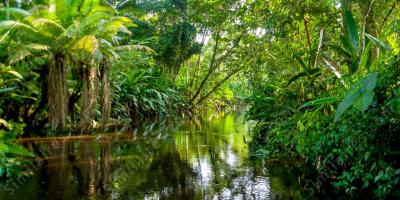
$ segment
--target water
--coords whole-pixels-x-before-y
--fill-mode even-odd
[[[252,137],[248,134],[249,125],[244,122],[242,115],[234,114],[227,115],[211,114],[200,120],[173,120],[151,123],[142,123],[141,128],[113,133],[105,133],[86,136],[75,136],[39,139],[27,139],[19,142],[39,154],[30,168],[33,175],[1,183],[0,199],[54,200],[59,199],[71,200],[82,199],[130,199],[134,200],[143,199],[169,199],[173,200],[182,199],[233,200],[250,199],[301,199],[301,191],[298,178],[294,173],[293,165],[282,160],[274,161],[267,161],[250,158],[247,145]]]

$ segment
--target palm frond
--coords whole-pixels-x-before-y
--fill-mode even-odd
[[[41,18],[33,21],[32,22],[32,26],[38,30],[40,32],[45,35],[50,36],[56,37],[63,33],[65,30],[62,25],[52,20],[43,18]]]
[[[22,19],[26,17],[31,15],[32,14],[28,11],[18,8],[12,7],[8,7],[10,8],[1,8],[0,10],[0,14],[5,15],[9,14],[13,19]]]
[[[155,53],[155,51],[149,47],[142,45],[122,45],[124,46],[119,46],[114,49],[117,51],[140,51],[146,53],[151,53],[151,54]]]

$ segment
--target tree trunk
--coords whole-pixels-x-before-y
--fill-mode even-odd
[[[374,11],[373,6],[374,1],[372,1],[369,6],[364,8],[365,16],[366,17],[365,22],[365,32],[373,36],[378,38],[378,33],[377,28]],[[371,55],[371,59],[374,60],[379,57],[379,48],[380,47],[376,46],[372,48],[370,54]]]
[[[211,60],[209,67],[209,69],[205,77],[201,83],[195,94],[191,99],[190,102],[192,103],[196,100],[204,86],[211,74],[214,72],[215,68],[215,64],[216,56],[219,45],[220,34],[218,31],[216,34],[215,44],[213,50],[213,52]]]
[[[205,100],[219,88],[219,87],[233,76],[242,70],[245,69],[246,66],[252,66],[253,64],[247,62],[251,62],[252,61],[251,57],[244,61],[242,65],[239,66],[233,70],[228,74],[211,89],[206,95],[202,97],[197,101],[195,105],[197,105],[201,103]],[[254,56],[254,58],[258,58],[259,54],[260,51],[255,51]],[[255,61],[254,59],[253,62]]]
[[[52,130],[60,129],[64,129],[66,123],[68,104],[67,69],[65,61],[65,57],[62,55],[55,55],[54,60],[49,66],[49,73],[47,77],[48,87],[48,97],[49,113],[49,117],[48,115],[50,125]]]
[[[198,56],[197,62],[194,73],[193,77],[191,79],[189,86],[189,88],[192,88],[193,86],[193,84],[198,77],[198,74],[200,70],[201,58],[203,54],[203,50],[206,37],[207,32],[205,29],[203,32],[201,46],[200,52]]]
[[[233,45],[226,51],[226,53],[217,59],[216,57],[217,51],[219,46],[220,32],[217,32],[216,38],[216,42],[214,47],[212,57],[209,68],[208,72],[205,77],[201,83],[200,87],[197,90],[194,96],[191,98],[190,103],[193,104],[193,102],[197,99],[201,92],[207,81],[214,72],[222,62],[223,62],[231,55],[233,51],[239,44],[241,39],[245,32],[243,32],[233,41]]]
[[[83,87],[81,103],[81,127],[83,131],[88,130],[92,125],[92,120],[93,120],[95,116],[95,112],[97,101],[97,89],[98,85],[97,72],[97,68],[94,67],[90,65],[87,65],[83,70]]]
[[[243,69],[245,67],[238,67],[226,76],[218,83],[203,97],[199,99],[200,100],[196,102],[196,106],[197,105],[201,103],[205,100],[212,94],[224,83],[228,80],[234,75]]]
[[[102,79],[102,114],[101,112],[102,119],[101,121],[103,125],[107,124],[107,123],[109,120],[111,113],[111,93],[110,89],[109,70],[109,65],[107,61],[108,60],[103,60]]]

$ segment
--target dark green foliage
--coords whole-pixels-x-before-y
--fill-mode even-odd
[[[324,182],[311,177],[305,188],[316,191],[315,184],[321,189],[338,192],[335,194],[345,194],[354,197],[369,195],[379,198],[392,197],[398,195],[398,189],[400,185],[400,170],[398,141],[400,141],[400,129],[399,94],[398,83],[400,79],[399,68],[399,61],[397,56],[390,56],[381,59],[388,63],[379,62],[380,70],[369,74],[354,83],[349,91],[345,93],[343,102],[339,104],[335,116],[333,111],[338,102],[336,97],[326,97],[307,102],[300,107],[297,103],[303,101],[293,94],[298,93],[290,88],[283,89],[266,85],[263,90],[256,92],[252,98],[252,106],[248,113],[248,118],[259,122],[255,130],[255,136],[252,147],[256,155],[266,157],[283,153],[302,158],[310,165],[314,167],[317,173],[317,177],[322,175],[326,178]],[[338,91],[330,91],[331,96]]]
[[[160,74],[157,69],[151,69],[134,70],[130,70],[124,73],[120,71],[115,78],[122,80],[115,85],[113,109],[112,115],[117,119],[121,119],[128,118],[134,120],[142,118],[157,116],[164,116],[168,114],[172,111],[176,112],[181,109],[183,110],[185,106],[183,103],[183,98],[177,90],[173,89],[173,84]]]

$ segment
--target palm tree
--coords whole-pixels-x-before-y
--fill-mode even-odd
[[[33,13],[16,8],[8,8],[7,12],[13,16],[13,19],[0,22],[0,31],[3,30],[4,34],[0,39],[0,43],[7,41],[9,50],[18,48],[18,52],[10,53],[9,60],[10,64],[23,60],[31,56],[40,56],[46,58],[48,69],[47,81],[49,113],[49,122],[52,129],[61,129],[65,128],[67,116],[68,100],[68,88],[67,81],[68,67],[71,65],[79,65],[82,69],[83,86],[82,97],[81,122],[82,126],[87,126],[94,117],[94,112],[97,101],[97,86],[98,82],[97,73],[97,68],[100,63],[105,63],[110,56],[115,57],[115,52],[113,52],[111,47],[118,42],[117,33],[122,32],[131,33],[124,25],[130,23],[130,19],[123,17],[119,17],[114,9],[103,4],[98,0],[72,0],[67,3],[63,0],[50,0],[49,4],[46,9],[34,9]],[[103,74],[104,90],[103,95],[107,95],[103,99],[109,101],[109,90],[108,75]],[[104,112],[110,112],[106,108]]]

